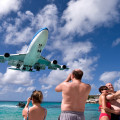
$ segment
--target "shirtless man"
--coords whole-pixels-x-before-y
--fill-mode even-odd
[[[58,120],[85,120],[84,113],[85,108],[85,104],[91,89],[91,86],[88,84],[86,84],[82,82],[81,81],[83,74],[83,72],[79,69],[74,69],[72,73],[68,75],[67,79],[56,87],[55,90],[57,92],[62,92],[62,97],[63,97],[61,105],[61,111],[62,111],[60,116],[59,116]]]
[[[106,86],[108,87],[110,94],[106,96],[107,100],[109,100],[111,104],[112,109],[115,110],[120,111],[120,91],[114,91],[114,88],[112,84],[111,83],[107,83]],[[111,120],[120,120],[120,115],[112,114],[111,115]]]

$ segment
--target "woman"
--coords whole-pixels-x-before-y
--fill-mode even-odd
[[[28,98],[27,103],[24,109],[23,110],[22,114],[24,118],[24,120],[45,120],[47,114],[47,110],[44,108],[40,106],[42,105],[40,105],[43,99],[43,95],[41,91],[35,91],[37,90],[33,91],[33,92],[30,98]],[[29,108],[28,105],[29,107],[30,100],[32,100],[32,102],[33,106]]]
[[[111,120],[111,113],[118,114],[118,111],[111,110],[111,106],[110,102],[106,100],[106,95],[108,95],[108,88],[106,86],[102,86],[99,88],[99,92],[102,94],[99,96],[99,106],[100,104],[99,108],[101,111],[101,113],[99,117],[99,120]]]

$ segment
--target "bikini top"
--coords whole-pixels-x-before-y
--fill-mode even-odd
[[[106,107],[111,108],[111,106],[110,102],[106,102]],[[101,109],[102,105],[99,106],[99,112]]]

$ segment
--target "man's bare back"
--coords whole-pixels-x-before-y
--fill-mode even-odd
[[[73,71],[75,71],[75,73],[72,73],[68,75],[67,79],[56,87],[55,90],[57,92],[62,92],[62,97],[63,97],[61,106],[61,110],[64,111],[71,111],[84,112],[85,106],[85,104],[91,89],[91,86],[87,84],[81,82],[81,80],[82,76],[83,75],[82,72],[81,70],[77,69]],[[77,74],[78,74],[77,76],[76,74]],[[82,74],[82,75],[81,75],[79,74]],[[75,78],[75,74],[76,76]],[[72,82],[69,82],[70,81]]]
[[[74,82],[64,82],[63,85],[62,95],[63,97],[61,106],[61,110],[64,111],[73,111],[84,112],[86,100],[88,97],[88,95],[90,91],[90,85],[83,83],[77,80],[72,81]]]

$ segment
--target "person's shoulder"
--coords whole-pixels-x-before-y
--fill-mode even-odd
[[[42,107],[40,108],[43,110],[48,110],[46,108]]]
[[[90,84],[82,83],[85,87],[90,88],[91,88],[91,85]]]
[[[47,111],[47,109],[42,107],[43,108],[46,113]]]
[[[83,89],[89,92],[91,90],[91,86],[88,84],[82,82],[80,86],[81,87],[85,88]]]
[[[31,112],[35,110],[36,110],[36,108],[32,106],[33,107],[29,107],[29,112]]]
[[[106,95],[102,94],[99,96],[99,97],[103,99],[104,98],[106,98]]]
[[[68,86],[72,84],[72,82],[64,82],[63,81],[62,86]]]

